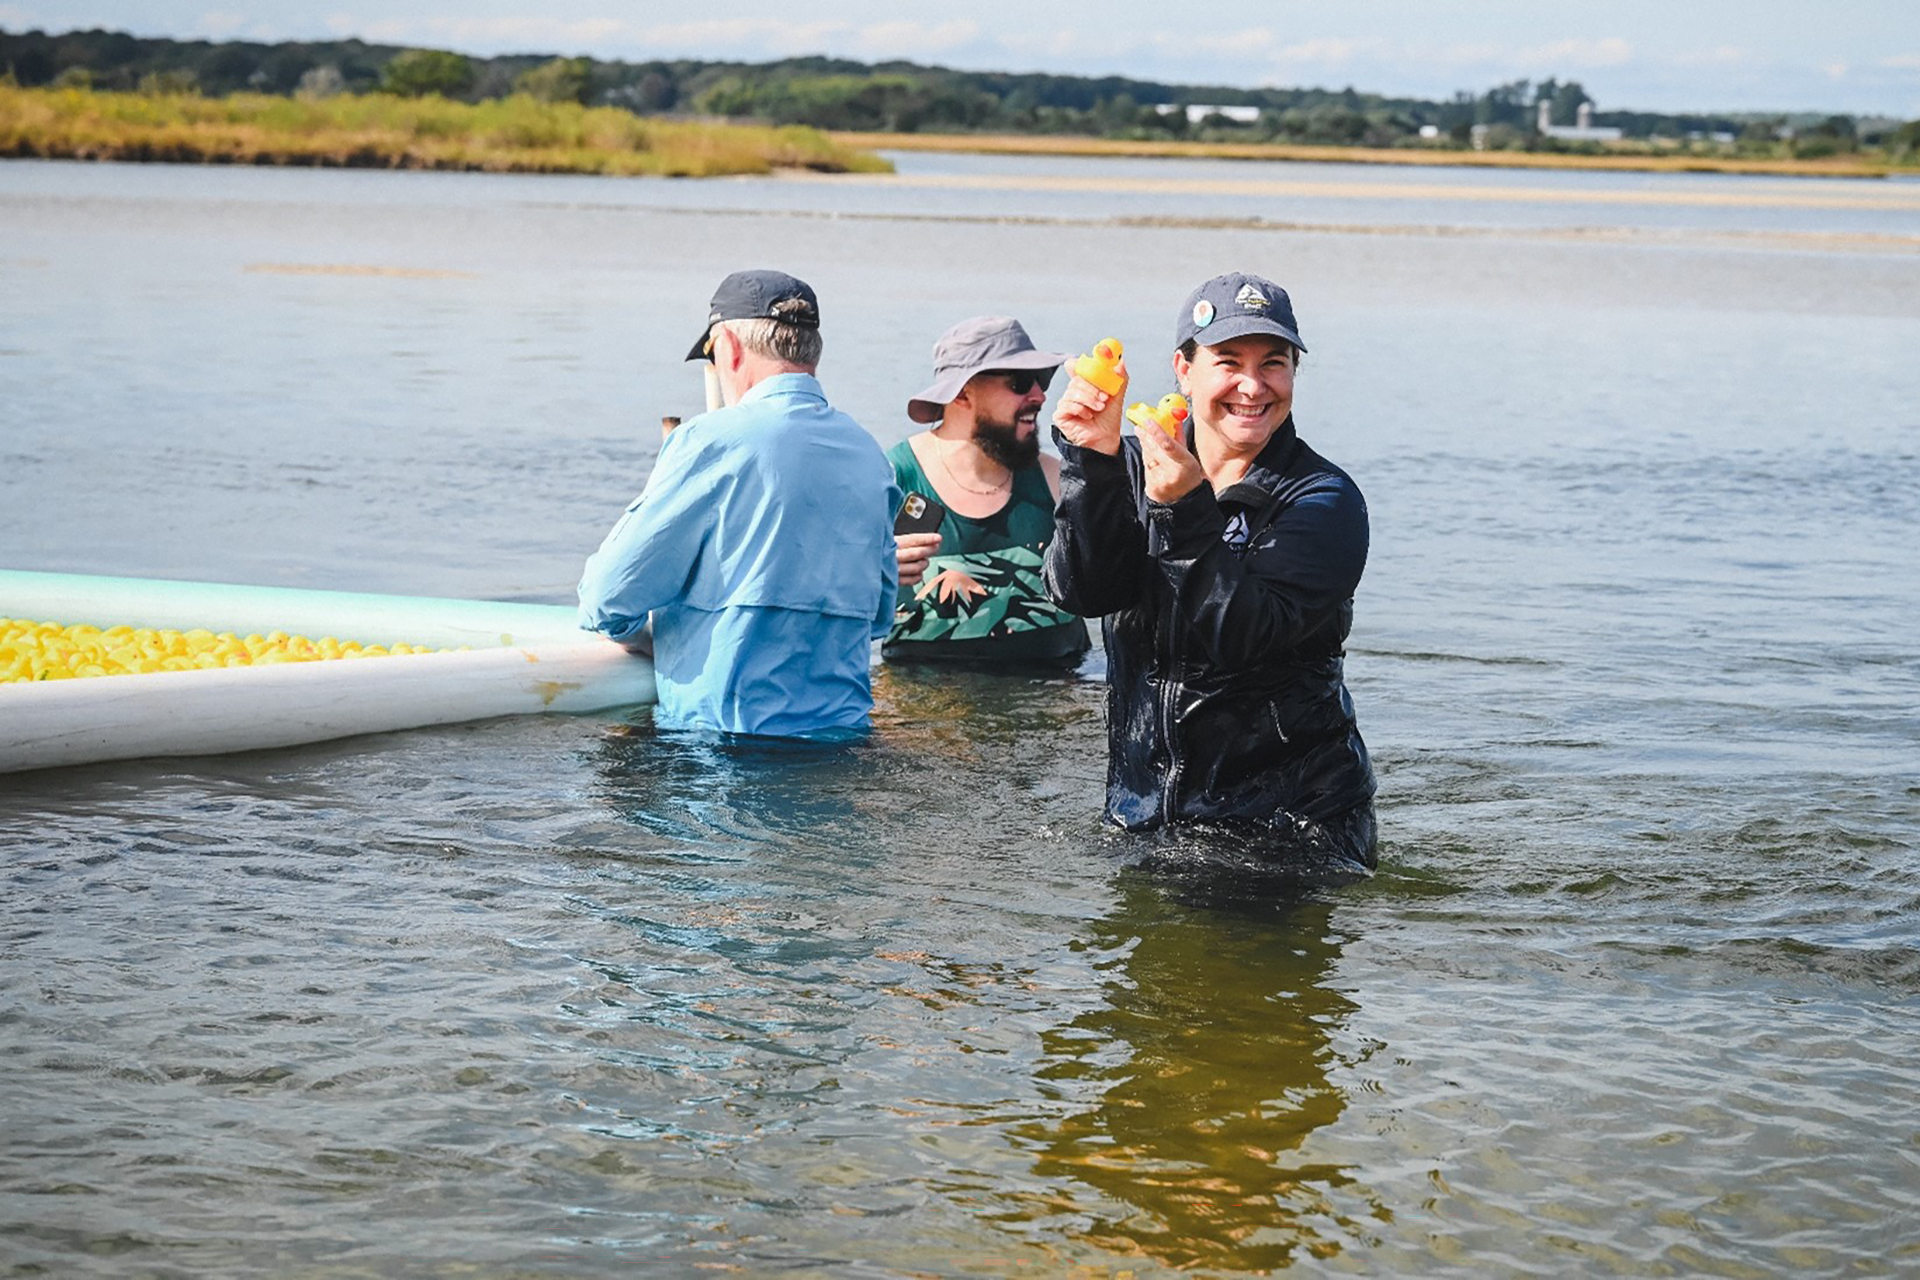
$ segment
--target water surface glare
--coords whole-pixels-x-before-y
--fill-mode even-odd
[[[718,745],[654,735],[645,714],[489,722],[265,754],[0,777],[0,1263],[20,1274],[819,1275],[1395,1274],[1906,1275],[1920,1268],[1920,767],[1920,580],[1908,563],[1920,520],[1920,209],[1912,184],[900,155],[904,180],[678,182],[0,163],[0,565],[553,602],[650,468],[661,414],[695,409],[700,385],[680,361],[720,274],[766,262],[808,277],[824,301],[828,393],[891,444],[941,328],[969,313],[1016,313],[1045,347],[1127,341],[1142,399],[1172,389],[1162,354],[1180,296],[1207,274],[1247,266],[1289,285],[1310,347],[1296,395],[1302,435],[1359,479],[1374,518],[1348,673],[1381,776],[1382,874],[1366,886],[1292,903],[1101,827],[1103,659],[1055,680],[881,669],[872,739],[833,749]]]

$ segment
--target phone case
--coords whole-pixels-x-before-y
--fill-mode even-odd
[[[937,531],[946,513],[945,508],[934,499],[918,493],[908,493],[902,507],[896,518],[894,529],[895,535],[929,533]]]

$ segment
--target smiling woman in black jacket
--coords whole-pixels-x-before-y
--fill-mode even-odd
[[[1268,280],[1238,273],[1210,279],[1189,296],[1179,317],[1173,368],[1192,409],[1182,440],[1153,429],[1122,438],[1122,399],[1075,377],[1054,413],[1063,487],[1045,569],[1049,592],[1067,610],[1103,619],[1109,690],[1108,818],[1133,830],[1202,823],[1231,831],[1249,856],[1323,882],[1359,880],[1375,865],[1374,777],[1343,680],[1344,645],[1369,542],[1366,505],[1353,480],[1298,439],[1292,417],[1294,376],[1303,347],[1286,292]]]

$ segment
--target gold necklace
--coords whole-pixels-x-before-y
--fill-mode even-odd
[[[1003,489],[1011,490],[1012,473],[1009,469],[1005,479],[986,489],[977,488],[966,483],[955,474],[947,460],[947,451],[943,441],[936,445],[936,457],[944,471],[955,486],[975,496],[986,497],[998,497]],[[963,447],[957,444],[953,448]],[[934,440],[940,440],[935,435]]]

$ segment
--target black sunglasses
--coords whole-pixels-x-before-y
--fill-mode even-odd
[[[987,375],[1005,380],[1010,390],[1017,396],[1023,396],[1036,386],[1044,392],[1049,388],[1053,377],[1053,369],[1039,371],[1023,370],[988,370]]]

